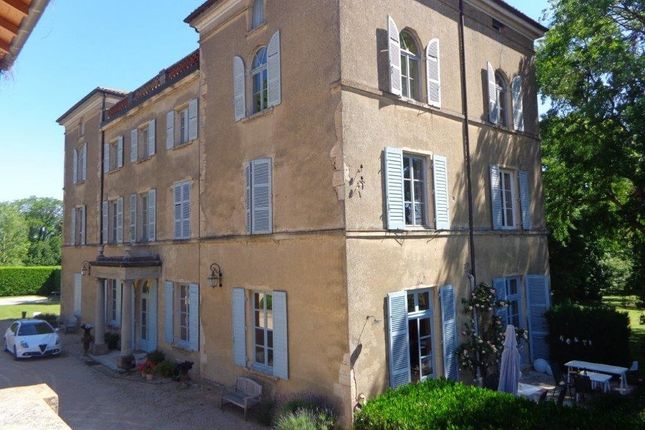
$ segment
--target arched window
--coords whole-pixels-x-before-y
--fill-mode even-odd
[[[254,0],[252,9],[252,13],[251,28],[253,29],[258,27],[265,21],[264,14],[264,0]]]
[[[508,86],[505,79],[500,73],[495,73],[496,91],[496,95],[498,110],[498,124],[505,127],[507,126],[508,106],[507,98],[508,96]]]
[[[405,97],[415,99],[419,99],[419,69],[420,57],[418,48],[414,39],[410,33],[406,31],[402,31],[400,34],[401,64],[401,74],[402,96]]]
[[[253,84],[253,100],[254,112],[259,112],[266,109],[268,106],[268,90],[267,85],[268,81],[267,68],[267,54],[266,47],[262,47],[256,54],[253,60],[251,73]]]

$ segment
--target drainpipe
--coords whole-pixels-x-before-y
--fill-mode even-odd
[[[100,124],[101,130],[100,153],[100,175],[99,198],[100,196],[99,205],[99,237],[98,256],[102,258],[104,251],[102,233],[103,235],[103,215],[104,183],[104,167],[103,163],[105,158],[104,153],[105,147],[104,143],[105,141],[105,132],[103,126],[105,118],[106,94],[103,90]]]

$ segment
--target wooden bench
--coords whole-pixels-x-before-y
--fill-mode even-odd
[[[238,377],[235,386],[230,389],[228,389],[222,394],[220,406],[221,409],[225,403],[231,403],[244,409],[244,418],[247,419],[247,410],[251,407],[259,403],[261,398],[262,388],[260,384],[249,378],[243,377]]]
[[[603,392],[608,393],[610,390],[609,382],[612,376],[607,374],[600,373],[587,371],[587,372],[582,373],[589,377],[592,383],[592,388],[599,386],[601,387]]]

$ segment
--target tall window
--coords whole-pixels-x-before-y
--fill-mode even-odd
[[[425,186],[424,163],[424,159],[420,157],[404,154],[403,157],[403,179],[404,191],[405,221],[406,225],[423,225],[425,222]]]
[[[515,211],[515,172],[508,170],[500,170],[500,186],[502,209],[502,227],[510,228],[515,227],[515,221],[514,217]]]
[[[109,243],[116,243],[117,241],[118,218],[117,211],[117,201],[111,201],[110,204],[110,234],[109,236],[110,238]]]
[[[430,289],[414,290],[408,291],[407,298],[408,306],[408,339],[410,358],[411,377],[413,382],[417,382],[433,375],[432,326],[432,298]]]
[[[400,33],[401,59],[401,74],[402,96],[405,97],[415,99],[419,99],[419,69],[420,57],[418,48],[412,36],[409,32],[404,31]]]
[[[189,140],[189,116],[188,107],[178,112],[179,126],[179,144],[186,144]]]
[[[254,343],[255,347],[254,360],[255,364],[261,367],[273,367],[273,317],[272,294],[255,292],[254,295]]]
[[[108,281],[110,285],[110,298],[111,296],[110,305],[110,313],[109,317],[110,321],[115,322],[117,321],[117,281],[113,279]]]
[[[147,192],[141,195],[141,241],[146,242],[148,238],[148,197]]]
[[[268,106],[268,83],[267,60],[267,51],[265,47],[262,47],[256,54],[253,60],[251,73],[253,82],[253,100],[254,112],[259,112],[265,110]]]
[[[521,317],[520,313],[521,305],[520,278],[516,276],[517,277],[499,278],[494,280],[495,287],[498,298],[507,302],[507,307],[498,313],[502,319],[503,328],[508,324],[512,324],[517,328],[521,327]]]
[[[497,105],[499,110],[498,117],[498,124],[505,127],[507,126],[508,105],[507,100],[508,91],[508,87],[504,78],[499,73],[495,74],[496,89],[496,93]]]
[[[190,311],[189,296],[189,286],[184,284],[179,285],[178,292],[178,330],[178,338],[182,341],[189,342],[189,315]]]
[[[264,0],[255,0],[253,4],[252,12],[252,16],[251,27],[253,29],[259,27],[264,21]]]

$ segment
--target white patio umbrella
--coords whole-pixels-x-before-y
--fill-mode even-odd
[[[501,359],[500,368],[500,374],[499,378],[498,391],[511,393],[517,396],[520,373],[520,354],[517,347],[517,343],[514,325],[509,324],[506,328],[504,346]]]

